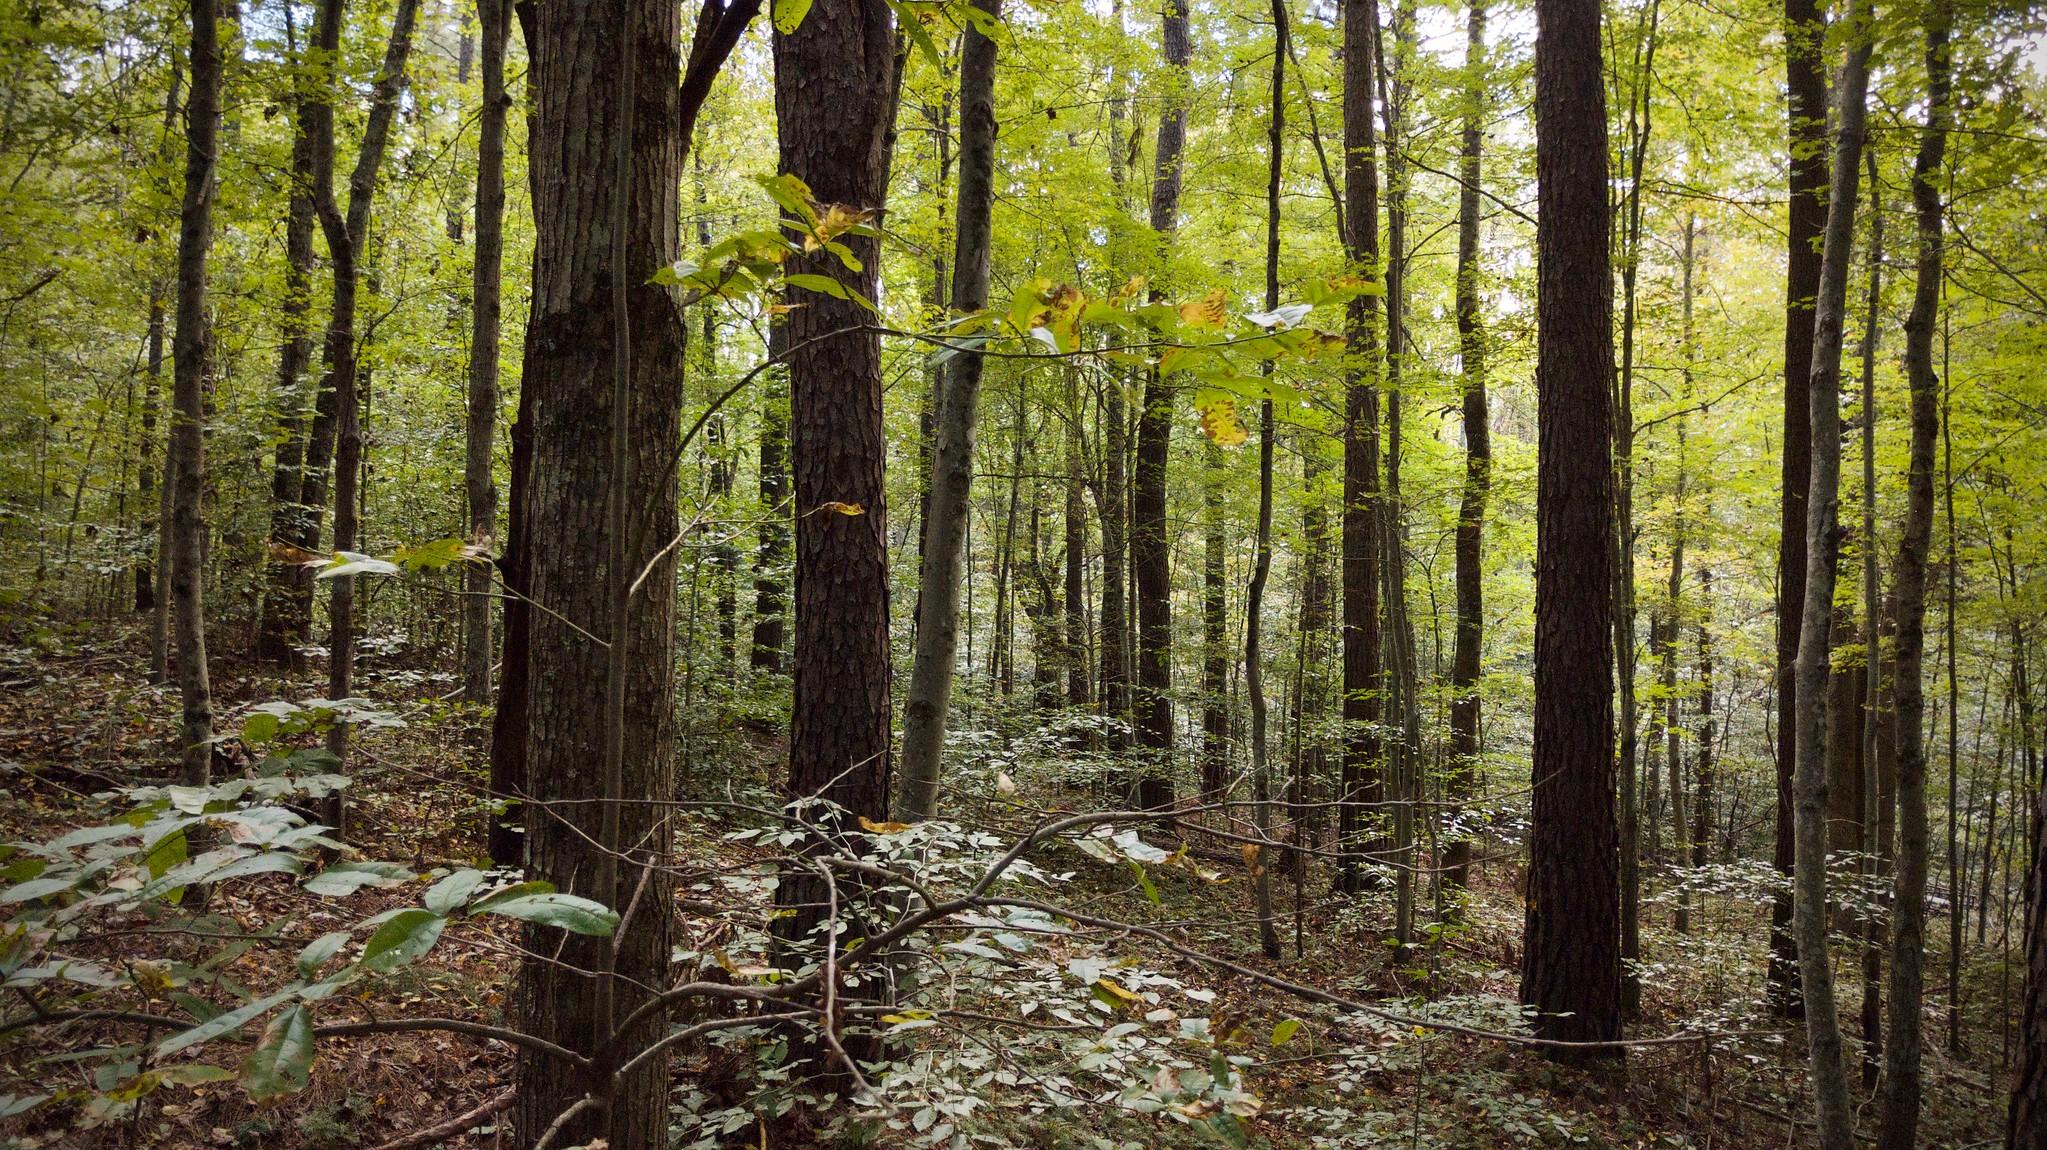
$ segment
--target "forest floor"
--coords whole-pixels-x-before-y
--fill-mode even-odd
[[[1119,965],[1175,975],[1223,1030],[1245,1035],[1243,1083],[1263,1109],[1247,1122],[1251,1145],[1278,1147],[1580,1145],[1763,1148],[1806,1144],[1802,1035],[1762,1017],[1759,990],[1766,907],[1736,896],[1694,906],[1690,934],[1674,933],[1663,902],[1645,907],[1643,1013],[1630,1034],[1649,1037],[1694,1028],[1740,1035],[1714,1043],[1641,1047],[1620,1064],[1571,1069],[1517,1047],[1398,1026],[1365,1034],[1235,971],[1194,963],[1136,934],[1110,940]],[[1,1146],[256,1147],[309,1150],[381,1146],[484,1108],[463,1133],[424,1145],[496,1146],[491,1104],[508,1096],[514,1060],[504,1044],[440,1032],[321,1040],[310,1086],[277,1102],[254,1105],[232,1083],[159,1090],[111,1125],[80,1131],[55,1107],[0,1125]],[[1123,870],[1069,853],[1088,912],[1133,921],[1171,919],[1186,944],[1239,965],[1342,994],[1480,1026],[1514,995],[1521,914],[1512,862],[1487,862],[1464,926],[1441,934],[1425,954],[1401,959],[1365,926],[1374,909],[1329,901],[1326,875],[1277,884],[1285,958],[1271,963],[1259,956],[1247,883],[1207,883],[1175,873],[1139,892]],[[97,629],[51,627],[0,641],[0,840],[46,839],[80,823],[89,794],[168,777],[176,691],[146,683],[138,640]],[[475,712],[430,701],[444,682],[421,672],[386,670],[366,692],[408,724],[363,740],[355,768],[349,840],[367,856],[427,869],[472,864],[483,851]],[[1219,1145],[1200,1124],[1110,1106],[1044,1107],[1032,1079],[1056,1075],[1111,1095],[1064,1044],[1023,1042],[1034,1034],[1013,1018],[997,1035],[1019,1073],[976,1087],[982,1105],[960,1128],[1050,1150]],[[1995,968],[1972,966],[1959,1060],[1941,1049],[1945,1003],[1928,1000],[1928,1111],[1921,1145],[1957,1149],[1994,1145],[2002,1129],[2001,1023],[2010,992]],[[351,1002],[330,1004],[321,1021],[423,1014],[502,1022],[516,961],[511,931],[465,927],[416,964],[351,990]],[[209,910],[230,915],[248,932],[307,937],[333,927],[331,911],[289,882],[241,880]],[[134,1039],[117,1025],[88,1022],[9,1048],[0,1091],[85,1073],[55,1055]],[[240,707],[260,700],[319,696],[318,683],[249,677],[237,652],[216,652],[214,685],[222,730],[238,730]],[[676,1060],[677,1095],[734,1106],[733,1053],[709,1048]],[[259,992],[288,978],[291,952],[254,947],[219,968],[224,986]],[[678,846],[709,875],[743,867],[751,849],[706,826]],[[717,743],[763,786],[773,745],[733,723]],[[803,1124],[784,1122],[741,1126],[722,1144],[766,1147],[814,1145]],[[916,1051],[936,1057],[961,1038],[948,1024],[915,1034]],[[930,1121],[878,1132],[867,1146],[912,1146]],[[352,910],[408,903],[418,891],[361,892]],[[1842,963],[1844,1011],[1860,1000],[1853,972]]]

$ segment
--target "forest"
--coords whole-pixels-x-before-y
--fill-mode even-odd
[[[2047,346],[2047,10],[2004,0],[0,0],[0,1147],[1094,1150],[1527,1146],[2047,1150],[2047,518]]]

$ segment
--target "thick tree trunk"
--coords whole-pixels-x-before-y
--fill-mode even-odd
[[[1917,1144],[1920,1111],[1926,891],[1929,851],[1923,673],[1926,589],[1934,509],[1934,452],[1942,421],[1935,405],[1941,382],[1934,364],[1933,341],[1943,277],[1943,203],[1936,182],[1944,165],[1949,107],[1952,9],[1946,0],[1933,0],[1923,16],[1928,89],[1925,121],[1914,166],[1913,194],[1917,237],[1916,278],[1912,306],[1906,322],[1904,357],[1909,388],[1912,426],[1905,516],[1894,579],[1898,604],[1896,621],[1893,731],[1897,765],[1897,851],[1892,898],[1891,960],[1880,1139],[1881,1150],[1907,1150]]]
[[[1355,894],[1377,881],[1366,867],[1366,857],[1384,852],[1380,830],[1384,787],[1380,724],[1383,682],[1380,618],[1382,553],[1379,466],[1379,297],[1367,293],[1349,301],[1345,332],[1351,358],[1346,378],[1341,559],[1344,748],[1339,793],[1339,847],[1345,854],[1337,875],[1338,889]],[[1355,0],[1343,6],[1345,199],[1348,228],[1344,248],[1352,273],[1377,281],[1382,274],[1378,241],[1378,184],[1374,114],[1374,58],[1377,29],[1376,0]]]
[[[1468,7],[1460,181],[1455,311],[1463,379],[1462,422],[1465,447],[1465,474],[1454,541],[1456,604],[1456,624],[1451,676],[1450,753],[1444,791],[1449,802],[1460,805],[1471,797],[1482,747],[1480,681],[1484,640],[1483,532],[1491,476],[1490,419],[1486,372],[1486,339],[1481,316],[1479,248],[1481,217],[1482,158],[1486,112],[1485,39],[1487,9],[1484,0],[1474,0]],[[1443,880],[1455,900],[1469,882],[1472,842],[1463,817],[1457,817],[1446,844]]]
[[[2047,1145],[2047,784],[2036,774],[2032,775],[2037,789],[2031,801],[2030,839],[2031,853],[2025,884],[2023,936],[2024,987],[2017,1029],[2017,1059],[2011,1082],[2005,1141],[2006,1150]]]
[[[1143,756],[1132,801],[1143,809],[1168,809],[1174,802],[1173,722],[1171,695],[1171,584],[1166,479],[1174,405],[1173,383],[1155,369],[1147,377],[1138,418],[1132,496],[1131,553],[1137,612],[1137,731]],[[1186,86],[1191,55],[1188,0],[1166,0],[1162,22],[1163,61],[1169,72],[1157,133],[1149,219],[1163,262],[1178,226],[1187,115]]]
[[[1819,0],[1784,0],[1789,168],[1786,317],[1784,340],[1784,420],[1776,616],[1777,743],[1776,750],[1777,796],[1773,864],[1785,882],[1772,904],[1772,933],[1765,991],[1773,1013],[1788,1019],[1804,1015],[1796,946],[1791,927],[1793,901],[1789,885],[1794,866],[1794,777],[1797,685],[1794,670],[1801,639],[1800,611],[1805,595],[1806,528],[1810,465],[1809,391],[1813,337],[1813,303],[1819,284],[1821,262],[1820,239],[1825,225],[1828,166],[1826,147],[1826,81],[1823,63],[1824,22]]]
[[[1535,67],[1538,195],[1538,452],[1534,750],[1530,846],[1521,1001],[1536,1009],[1535,1030],[1544,1037],[1582,1041],[1617,1040],[1621,1029],[1621,981],[1613,736],[1613,440],[1614,383],[1606,128],[1598,5],[1585,0],[1538,0]]]
[[[1866,107],[1867,68],[1872,40],[1866,28],[1851,22],[1855,35],[1836,85],[1838,130],[1832,164],[1821,276],[1814,311],[1814,333],[1810,387],[1811,466],[1806,525],[1807,557],[1796,683],[1794,927],[1804,1002],[1818,1142],[1821,1150],[1852,1150],[1854,1140],[1828,936],[1826,851],[1828,716],[1831,637],[1839,549],[1838,498],[1840,464],[1839,397],[1843,333]],[[1866,0],[1857,0],[1843,18],[1853,22],[1867,21]]]
[[[212,241],[218,147],[221,122],[222,54],[217,28],[220,14],[215,0],[191,0],[191,88],[186,107],[186,153],[177,256],[177,313],[173,348],[174,386],[167,468],[172,494],[169,521],[168,565],[182,717],[179,742],[182,783],[188,786],[205,786],[210,779],[213,727],[204,607],[204,537],[203,496],[205,404],[212,350],[208,311],[208,257]]]
[[[984,362],[978,350],[955,355],[942,367],[944,382],[935,431],[912,675],[905,703],[898,815],[906,821],[920,821],[936,814],[942,754],[957,652],[961,566],[973,471],[978,398]],[[996,127],[994,104],[995,43],[971,26],[964,32],[960,78],[961,134],[952,308],[954,315],[972,314],[987,307]],[[1000,18],[1000,0],[978,0],[977,6],[993,18]]]
[[[481,42],[480,67],[482,84],[475,203],[475,241],[466,429],[465,482],[469,537],[473,543],[489,548],[496,534],[497,494],[493,473],[497,413],[503,241],[505,130],[511,101],[504,88],[504,59],[509,33],[509,0],[477,0]],[[479,561],[464,567],[463,642],[462,670],[464,698],[474,705],[489,702],[493,653],[490,569]]]
[[[823,797],[851,816],[886,819],[892,761],[883,381],[878,334],[866,329],[871,317],[859,304],[805,289],[791,289],[788,321],[795,532],[794,694],[788,789],[793,800]],[[811,9],[797,33],[775,36],[776,96],[781,167],[806,183],[820,203],[843,204],[857,211],[882,209],[887,182],[889,129],[895,110],[894,32],[889,9],[881,0],[823,0]],[[813,873],[798,869],[781,875],[776,905],[796,912],[775,923],[785,948],[827,942],[812,937],[826,917],[826,887]],[[865,270],[851,273],[828,251],[791,256],[789,272],[832,276],[866,299],[875,299],[880,259],[878,243],[871,237],[850,237],[845,241]],[[847,1042],[854,1058],[875,1056],[874,1041]]]
[[[630,1033],[612,1036],[609,1028],[668,978],[670,881],[656,865],[669,849],[663,807],[620,800],[671,794],[673,558],[654,560],[677,531],[677,488],[671,463],[679,439],[685,330],[670,292],[649,280],[679,255],[679,182],[687,128],[678,112],[679,10],[674,0],[614,7],[597,5],[538,5],[530,74],[535,96],[532,161],[537,242],[522,387],[522,424],[514,433],[515,473],[522,434],[530,437],[529,473],[514,503],[528,595],[544,609],[528,612],[526,767],[536,801],[562,804],[528,813],[527,875],[634,914],[616,939],[592,939],[532,926],[524,965],[515,999],[520,1028],[580,1052],[595,1053],[611,1038],[592,1076],[577,1075],[547,1056],[521,1052],[516,1126],[523,1146],[587,1093],[607,1100],[561,1130],[556,1145],[606,1138],[615,1150],[642,1150],[667,1144],[667,1075],[659,1057],[618,1082],[604,1068],[666,1033],[665,1012],[654,1011]]]

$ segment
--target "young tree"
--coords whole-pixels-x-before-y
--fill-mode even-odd
[[[219,37],[219,11],[215,0],[191,0],[190,87],[186,110],[185,174],[177,253],[177,311],[173,348],[174,384],[167,467],[172,496],[167,553],[182,717],[179,741],[182,783],[202,787],[209,781],[213,746],[213,720],[204,601],[204,542],[203,491],[206,397],[212,350],[208,295],[208,258],[212,243],[221,114],[223,55]]]
[[[913,668],[905,705],[899,813],[905,820],[920,821],[936,814],[943,746],[957,650],[961,569],[974,460],[975,426],[984,357],[976,350],[954,355],[945,365],[933,450]],[[993,176],[996,129],[994,98],[996,43],[971,24],[963,33],[960,91],[961,117],[957,223],[952,306],[955,315],[975,314],[987,306],[994,181]],[[977,6],[992,19],[1000,19],[1000,0],[977,0]]]
[[[1836,87],[1836,131],[1821,274],[1815,305],[1810,389],[1811,465],[1806,524],[1807,558],[1797,666],[1794,916],[1819,1144],[1823,1150],[1851,1150],[1854,1143],[1828,940],[1826,855],[1828,680],[1831,671],[1830,644],[1839,551],[1838,498],[1840,464],[1839,395],[1846,298],[1866,110],[1867,69],[1873,40],[1866,0],[1857,0],[1845,16],[1852,39]]]
[[[1928,99],[1912,176],[1917,238],[1916,278],[1911,309],[1906,322],[1904,356],[1910,394],[1912,428],[1906,514],[1895,573],[1898,601],[1894,687],[1898,844],[1892,901],[1891,964],[1880,1147],[1884,1150],[1908,1150],[1917,1144],[1921,1097],[1921,1030],[1928,854],[1923,672],[1926,585],[1934,508],[1934,449],[1942,421],[1935,408],[1941,381],[1934,362],[1933,344],[1943,279],[1943,203],[1937,182],[1944,166],[1950,97],[1952,8],[1947,0],[1931,0],[1922,14]]]
[[[509,34],[509,0],[477,0],[482,100],[478,115],[479,131],[475,201],[475,237],[464,478],[470,540],[484,544],[496,534],[497,494],[493,473],[497,408],[505,188],[504,183],[505,133],[510,101],[504,86],[504,60]],[[464,570],[462,674],[465,700],[476,705],[489,700],[493,647],[489,568],[474,562]]]
[[[1538,444],[1534,751],[1530,846],[1521,1001],[1535,1008],[1538,1035],[1586,1042],[1618,1039],[1622,1024],[1612,691],[1613,481],[1611,432],[1614,384],[1606,126],[1598,4],[1585,0],[1538,0],[1535,61],[1538,199]]]
[[[1468,6],[1464,99],[1459,175],[1460,179],[1455,308],[1463,382],[1462,423],[1466,452],[1465,472],[1454,542],[1456,602],[1456,625],[1451,675],[1450,760],[1445,792],[1453,803],[1469,797],[1481,748],[1481,701],[1478,689],[1484,640],[1483,530],[1491,475],[1490,420],[1486,375],[1486,341],[1480,303],[1480,196],[1487,86],[1484,69],[1487,8],[1483,0],[1475,0]],[[1444,881],[1456,892],[1468,886],[1472,843],[1462,830],[1452,832],[1444,852]]]

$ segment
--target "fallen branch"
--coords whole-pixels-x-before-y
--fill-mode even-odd
[[[516,1097],[515,1091],[507,1090],[475,1108],[456,1117],[378,1145],[372,1150],[410,1150],[460,1135],[483,1120],[509,1107]]]

